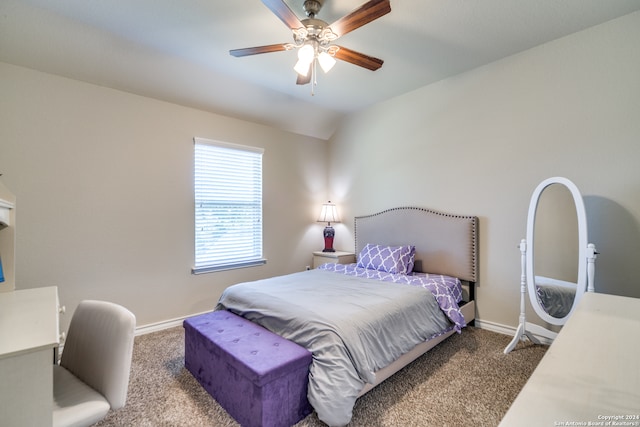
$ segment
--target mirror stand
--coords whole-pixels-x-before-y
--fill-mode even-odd
[[[521,289],[520,308],[519,325],[513,339],[505,349],[503,354],[507,354],[512,351],[520,340],[528,339],[535,344],[541,344],[541,342],[534,334],[541,336],[550,340],[554,340],[557,335],[557,333],[535,324],[526,321],[526,296],[527,292],[526,271],[526,261],[527,243],[525,239],[522,239],[519,246],[521,254]],[[597,253],[595,249],[595,245],[591,243],[587,245],[587,292],[595,292],[594,280],[595,268],[595,260],[597,257]]]
[[[526,304],[526,295],[527,291],[526,276],[526,240],[522,239],[519,246],[521,254],[521,284],[520,307],[519,325],[513,339],[505,349],[503,353],[507,354],[514,349],[518,342],[525,339],[525,337],[535,344],[540,344],[541,342],[535,337],[530,329],[527,329],[526,314],[525,310]],[[538,325],[529,324],[529,327]]]

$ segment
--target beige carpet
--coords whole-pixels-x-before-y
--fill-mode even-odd
[[[548,348],[521,342],[508,356],[502,351],[510,341],[510,337],[480,329],[470,327],[451,337],[361,398],[356,403],[351,426],[496,426]],[[127,406],[119,410],[110,412],[98,426],[239,426],[236,422],[213,400],[184,367],[184,332],[181,326],[163,331],[136,337]],[[313,413],[295,427],[325,426]]]

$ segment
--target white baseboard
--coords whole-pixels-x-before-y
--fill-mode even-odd
[[[479,328],[506,335],[514,336],[516,332],[516,328],[509,326],[489,321],[485,321],[477,318],[475,320],[475,326]]]
[[[183,321],[188,318],[209,312],[209,311],[184,316],[154,323],[136,327],[135,334],[137,336],[160,331],[182,325]],[[475,327],[510,336],[514,336],[518,328],[501,324],[494,322],[481,320],[476,318],[475,321]],[[535,333],[533,334],[541,343],[549,345],[553,341],[546,337]]]
[[[208,312],[202,312],[167,320],[141,326],[136,328],[135,335],[142,335],[163,330],[182,325],[183,321],[187,318],[203,314]],[[479,319],[475,319],[475,326],[482,329],[511,336],[514,336],[517,328],[505,325],[504,325],[489,321],[484,321]]]
[[[163,321],[158,322],[136,327],[135,334],[137,336],[160,331],[182,325],[183,321],[187,318],[203,314],[208,312],[201,312]],[[516,328],[488,321],[485,321],[475,318],[475,327],[511,336],[515,336]]]
[[[511,336],[515,335],[517,328],[489,321],[484,321],[479,319],[475,319],[475,326],[479,328],[502,334]],[[537,338],[542,344],[549,345],[554,341],[548,337],[539,334],[533,333],[533,336]]]
[[[134,335],[137,336],[160,331],[174,327],[181,326],[184,320],[190,317],[197,316],[197,315],[206,313],[208,312],[202,312],[168,320],[154,323],[146,325],[136,327],[135,330]],[[64,341],[62,341],[58,348],[58,359],[59,359],[64,349]]]
[[[197,313],[176,318],[158,322],[136,327],[135,332],[135,336],[137,336],[160,331],[182,325],[184,320],[188,318],[209,312],[209,311],[205,312]]]

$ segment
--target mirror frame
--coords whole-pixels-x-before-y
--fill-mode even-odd
[[[528,211],[526,239],[527,244],[526,257],[526,276],[527,286],[530,302],[538,316],[543,320],[554,325],[563,325],[572,314],[587,287],[587,249],[588,241],[586,212],[581,194],[576,185],[568,179],[563,177],[552,177],[543,181],[537,186],[532,195]],[[535,281],[534,260],[534,236],[536,212],[540,197],[545,189],[552,184],[562,184],[571,192],[576,209],[578,228],[578,276],[576,285],[576,294],[570,311],[562,318],[553,317],[544,310],[538,299]]]

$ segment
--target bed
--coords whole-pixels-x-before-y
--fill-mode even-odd
[[[231,286],[224,291],[215,310],[228,310],[258,324],[310,350],[314,356],[310,370],[308,398],[321,420],[331,426],[346,425],[350,420],[356,399],[454,333],[459,332],[475,318],[474,286],[478,275],[478,219],[474,216],[453,215],[416,207],[402,207],[355,218],[354,231],[357,263],[348,265],[327,264],[313,270]]]

